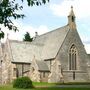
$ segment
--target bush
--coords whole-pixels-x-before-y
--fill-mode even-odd
[[[32,82],[29,77],[21,77],[16,79],[15,79],[13,83],[13,87],[16,88],[25,88],[23,89],[28,88],[33,88]]]

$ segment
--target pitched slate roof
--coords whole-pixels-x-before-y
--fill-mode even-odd
[[[89,60],[90,58],[90,54],[88,54]]]
[[[63,27],[62,27],[47,33],[39,36],[32,42],[31,43],[29,42],[24,42],[14,41],[10,41],[10,45],[13,59],[12,62],[23,62],[30,63],[34,56],[36,56],[34,57],[38,60],[42,60],[55,58],[55,57],[57,54],[59,50],[65,39],[66,35],[67,35],[69,30],[69,26],[68,25]]]
[[[10,46],[12,57],[13,58],[12,62],[23,63],[31,63],[32,59],[33,61],[34,55],[38,55],[37,56],[36,58],[40,58],[40,53],[38,52],[42,50],[39,50],[42,48],[39,46],[33,45],[35,44],[32,45],[31,43],[25,42],[11,41],[10,42]]]
[[[35,38],[37,39],[33,42],[37,44],[42,44],[43,46],[41,56],[42,59],[48,59],[55,58],[55,57],[57,54],[66,36],[69,30],[69,26],[66,26],[62,27],[50,32],[40,36],[37,38]]]
[[[45,62],[45,61],[36,60],[36,64],[37,64],[39,72],[40,71],[50,71],[46,63]]]

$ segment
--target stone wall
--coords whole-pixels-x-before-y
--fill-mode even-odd
[[[53,82],[54,83],[62,81],[60,82],[64,81],[61,79],[63,79],[61,71],[61,65],[59,61],[55,59],[56,60],[52,60],[51,68],[51,72],[48,78],[48,82]]]
[[[31,68],[30,71],[29,76],[31,80],[36,82],[40,82],[40,72],[37,70],[33,68]]]
[[[10,47],[8,42],[7,41],[4,45],[4,47],[2,49],[2,56],[3,54],[2,61],[2,84],[4,84],[12,82],[13,78],[13,64],[11,62],[11,58]]]
[[[50,73],[51,72],[44,71],[40,71],[40,82],[48,82],[48,77]]]
[[[88,74],[86,72],[80,71],[63,71],[64,82],[87,82],[89,80],[87,79],[86,78],[87,76],[88,78]],[[84,77],[85,75],[85,78]]]
[[[64,79],[64,81],[72,81],[72,73],[73,72],[69,71],[69,51],[70,47],[74,44],[76,46],[77,50],[77,70],[75,71],[76,73],[76,80],[74,81],[78,82],[76,81],[84,81],[88,80],[88,76],[87,73],[88,75],[87,70],[87,63],[88,61],[86,52],[82,43],[78,34],[76,30],[70,30],[68,33],[68,34],[65,39],[62,45],[62,47],[61,47],[59,52],[58,53],[57,58],[56,56],[57,60],[59,60],[60,61],[63,73]],[[64,72],[65,71],[67,72]],[[81,72],[78,72],[79,71]],[[85,73],[82,73],[83,72]],[[83,77],[83,80],[82,79]]]

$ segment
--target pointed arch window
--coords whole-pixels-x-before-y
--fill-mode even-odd
[[[77,50],[74,44],[73,44],[70,49],[69,52],[69,70],[76,70],[77,68]]]

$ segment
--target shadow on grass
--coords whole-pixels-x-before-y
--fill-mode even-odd
[[[39,82],[41,83],[35,82],[34,83],[35,89],[40,90],[44,89],[45,90],[90,90],[90,82],[82,82],[84,83],[80,82],[77,82],[73,83],[75,82],[65,83],[47,83],[43,82],[45,83],[41,82],[43,83]]]

